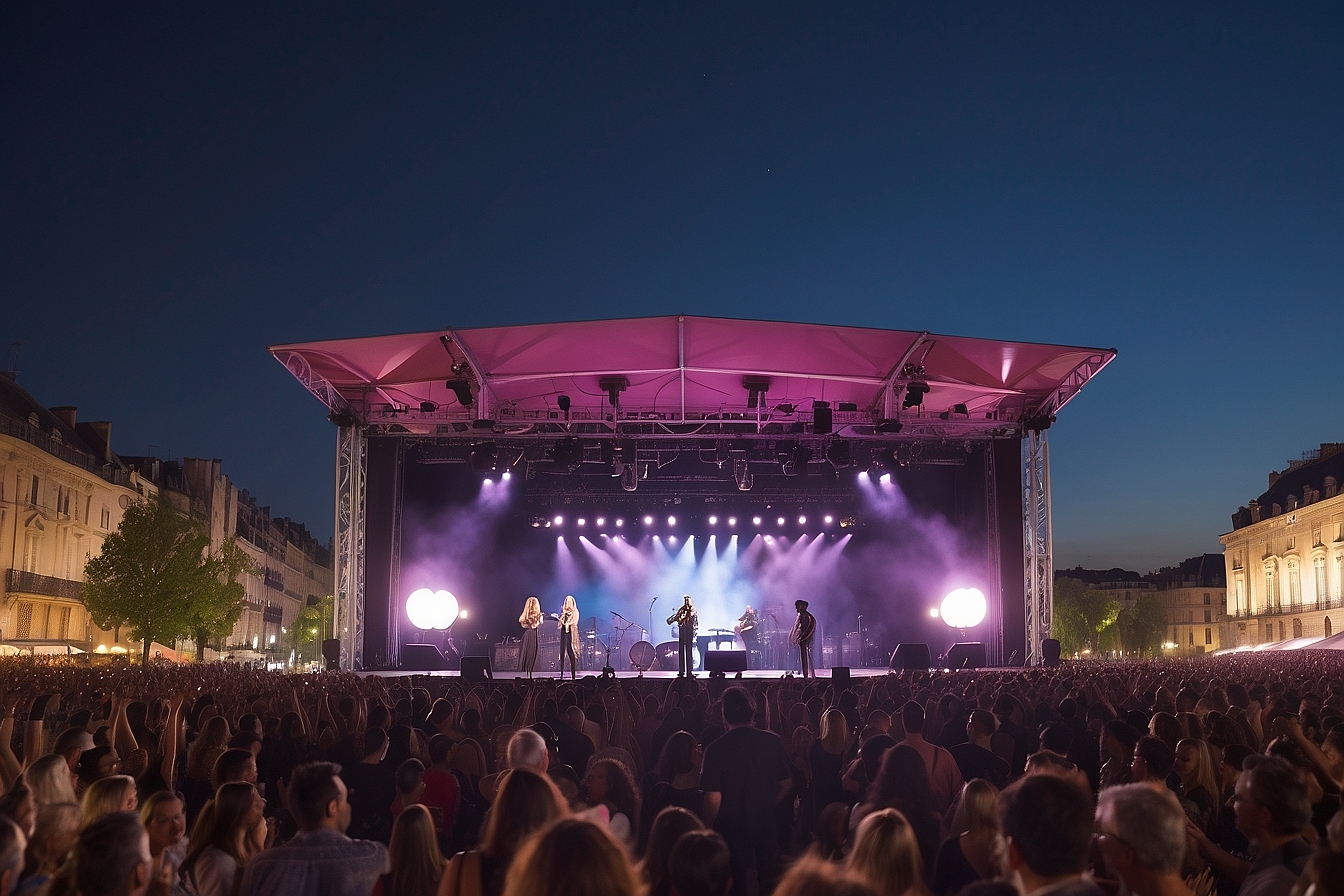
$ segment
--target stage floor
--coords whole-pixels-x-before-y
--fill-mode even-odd
[[[358,673],[363,676],[378,676],[392,678],[415,676],[446,677],[453,678],[462,677],[459,671],[431,671],[387,670],[383,671],[366,671]],[[642,674],[632,671],[617,671],[614,676],[619,679],[632,679],[671,680],[677,677],[676,673],[669,671],[649,671]],[[763,679],[778,680],[786,675],[785,670],[750,670],[740,673],[742,679]],[[863,678],[887,675],[889,670],[878,668],[851,668],[850,678]],[[524,672],[493,670],[493,680],[504,680],[527,679]],[[831,669],[820,669],[817,674],[818,679],[831,679]],[[537,680],[552,680],[557,677],[554,673],[534,675]],[[580,678],[601,676],[599,671],[586,671]],[[709,680],[710,673],[696,672],[695,679]],[[737,679],[738,673],[726,674],[727,681]],[[797,673],[788,673],[797,678]]]

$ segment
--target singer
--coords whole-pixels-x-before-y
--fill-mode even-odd
[[[566,655],[568,655],[572,681],[576,679],[576,658],[579,646],[578,623],[580,618],[574,597],[568,594],[564,599],[561,613],[557,618],[561,634],[560,643],[560,674],[562,679]]]
[[[690,595],[685,595],[683,605],[667,621],[668,625],[676,624],[678,628],[679,662],[679,670],[678,677],[693,677],[693,646],[698,627],[698,614],[692,603]]]
[[[524,608],[518,622],[523,629],[523,636],[521,648],[521,670],[526,672],[528,679],[532,678],[538,656],[538,628],[542,622],[543,616],[538,597],[531,596],[526,599]]]

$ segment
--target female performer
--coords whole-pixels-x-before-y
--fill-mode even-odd
[[[538,648],[538,628],[541,623],[543,616],[538,598],[530,595],[526,600],[524,609],[519,618],[519,623],[523,629],[523,636],[521,650],[521,670],[526,672],[528,678],[532,678],[537,658]]]
[[[574,597],[568,594],[564,600],[561,614],[557,617],[561,634],[560,643],[560,673],[563,678],[565,657],[568,656],[571,669],[571,678],[576,680],[576,658],[579,645],[578,627],[579,615]]]

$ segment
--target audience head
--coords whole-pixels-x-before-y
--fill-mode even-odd
[[[102,817],[114,812],[135,811],[137,806],[136,788],[134,779],[125,775],[115,775],[94,781],[86,790],[82,802],[82,811],[81,828],[85,827]]]
[[[1095,815],[1096,830],[1101,837],[1101,848],[1109,864],[1133,892],[1145,890],[1142,885],[1147,877],[1177,875],[1180,870],[1186,843],[1186,816],[1173,793],[1138,784],[1109,787],[1101,791]]]
[[[487,826],[481,839],[481,852],[498,861],[504,861],[513,856],[521,843],[528,835],[569,814],[568,804],[555,784],[545,775],[523,768],[515,768],[506,773],[499,784]]]
[[[1040,735],[1040,749],[1065,757],[1069,753],[1073,740],[1073,733],[1067,725],[1061,722],[1051,722],[1045,726]]]
[[[158,791],[147,798],[143,803],[140,810],[142,822],[148,833],[150,840],[151,854],[157,856],[166,848],[174,846],[180,842],[185,833],[186,826],[184,801],[181,795],[170,791]]]
[[[109,777],[117,773],[120,763],[117,753],[110,745],[104,744],[82,752],[76,771],[80,782],[86,787],[99,779]]]
[[[789,867],[774,891],[774,896],[878,896],[879,891],[864,879],[840,866],[813,856],[805,855]]]
[[[76,803],[55,803],[40,807],[37,812],[34,834],[29,838],[27,855],[33,874],[53,875],[65,861],[79,834],[81,811]]]
[[[550,756],[546,742],[540,734],[530,728],[523,728],[515,733],[508,743],[507,752],[507,760],[509,769],[524,769],[544,775],[549,767]]]
[[[672,850],[669,864],[671,881],[678,896],[726,896],[732,881],[729,851],[723,837],[713,831],[697,830],[685,833],[677,841]]]
[[[970,714],[967,721],[966,732],[970,743],[981,737],[991,737],[995,732],[997,725],[996,720],[991,712],[981,709],[974,709]]]
[[[1253,754],[1245,758],[1236,786],[1234,804],[1237,827],[1254,843],[1295,836],[1310,822],[1311,810],[1306,787],[1296,767],[1281,757]]]
[[[71,769],[62,756],[55,754],[48,754],[37,759],[23,774],[23,778],[33,792],[34,800],[38,807],[49,804],[78,802],[74,785],[75,778]]]
[[[823,713],[821,721],[821,742],[823,749],[834,755],[842,753],[848,744],[850,732],[848,722],[843,712],[835,708],[830,708]]]
[[[395,773],[395,787],[404,805],[416,802],[424,791],[423,779],[426,766],[418,759],[410,758],[402,762],[398,767]]]
[[[1152,736],[1143,736],[1135,743],[1131,765],[1131,775],[1134,782],[1141,782],[1147,780],[1162,782],[1170,775],[1176,755],[1163,739]]]
[[[922,734],[925,721],[925,712],[922,706],[914,701],[908,701],[901,707],[900,712],[902,727],[906,734]]]
[[[853,847],[847,861],[847,867],[869,883],[880,893],[903,894],[923,881],[923,865],[918,841],[914,831],[905,816],[895,809],[884,809],[867,815],[860,823],[856,832]]]
[[[605,830],[591,822],[573,818],[564,818],[554,823],[525,843],[509,867],[503,896],[534,896],[540,892],[550,896],[640,896],[642,888],[622,849]]]
[[[586,775],[581,783],[584,796],[591,805],[606,804],[614,811],[625,814],[633,827],[637,826],[640,803],[640,796],[629,769],[617,759],[607,758],[592,762]]]
[[[705,830],[697,816],[683,808],[673,806],[662,809],[654,820],[640,870],[649,889],[648,896],[667,896],[671,882],[670,873],[670,862],[673,849],[682,836],[688,832]]]
[[[962,789],[956,815],[954,819],[954,833],[959,834],[965,832],[975,833],[986,832],[998,833],[1000,824],[999,813],[999,790],[985,779],[975,778],[965,784]]]
[[[721,698],[723,720],[726,727],[739,727],[751,724],[754,716],[754,705],[746,688],[735,686],[725,690]]]
[[[1081,873],[1085,866],[1093,827],[1093,809],[1091,795],[1075,782],[1052,774],[1029,775],[1000,794],[1000,822],[1003,835],[1010,839],[1008,860],[1011,868],[1028,871],[1038,877],[1053,877]]]
[[[52,749],[53,754],[59,755],[67,764],[68,769],[72,771],[76,770],[83,753],[93,748],[94,744],[92,736],[82,727],[70,727],[57,736]]]
[[[129,812],[114,812],[99,819],[80,831],[61,874],[70,874],[70,883],[80,896],[144,896],[150,880],[152,864],[147,835],[137,815]]]
[[[37,804],[31,789],[20,776],[3,796],[0,796],[0,816],[6,817],[15,823],[26,836],[31,837],[34,828]]]
[[[340,777],[340,765],[328,762],[313,762],[295,768],[288,790],[289,807],[300,829],[306,831],[326,827],[342,832],[348,828],[351,812],[347,797],[347,789]]]
[[[900,807],[904,812],[923,811],[934,811],[935,805],[923,759],[915,748],[909,745],[899,745],[887,751],[883,757],[878,774],[870,788],[870,800],[875,807]]]
[[[389,847],[389,863],[392,870],[391,892],[403,896],[433,896],[437,893],[444,866],[444,859],[440,850],[432,816],[426,807],[416,804],[407,807],[399,814],[393,826]]]
[[[258,777],[256,760],[251,750],[235,749],[226,749],[216,758],[211,775],[211,785],[216,790],[224,783],[236,782],[255,783]]]
[[[0,817],[0,896],[11,896],[23,871],[28,839],[18,825],[8,818]]]

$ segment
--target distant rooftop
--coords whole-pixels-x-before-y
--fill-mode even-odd
[[[1319,449],[1306,452],[1297,460],[1290,460],[1283,471],[1273,471],[1269,474],[1268,489],[1247,505],[1240,507],[1232,516],[1233,530],[1239,529],[1338,495],[1344,479],[1344,443],[1322,443]]]

